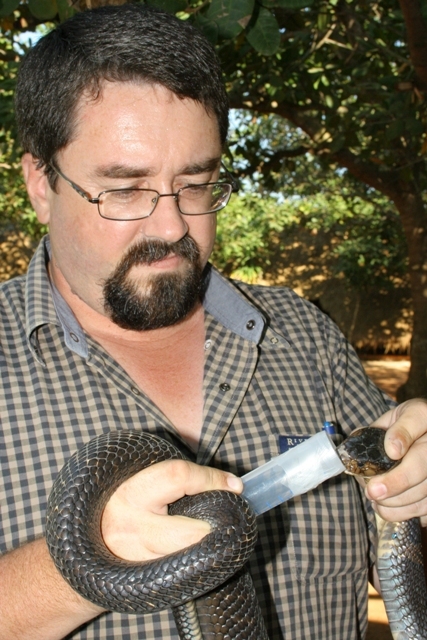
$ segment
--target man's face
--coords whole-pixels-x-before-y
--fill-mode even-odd
[[[66,282],[73,293],[94,310],[107,316],[122,327],[134,329],[149,329],[172,324],[186,315],[199,297],[201,273],[212,250],[215,234],[215,214],[182,217],[173,198],[161,198],[150,217],[135,221],[111,221],[99,216],[96,205],[87,202],[59,177],[56,192],[49,192],[49,223],[52,249],[52,273],[56,282]],[[58,156],[57,165],[63,173],[94,198],[103,190],[132,187],[156,189],[159,193],[172,193],[187,185],[214,181],[218,178],[221,149],[217,123],[200,104],[188,99],[181,100],[163,87],[128,83],[105,83],[99,100],[81,100],[74,139]]]

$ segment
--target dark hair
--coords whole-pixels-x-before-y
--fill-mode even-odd
[[[43,37],[30,51],[22,63],[16,87],[15,108],[20,138],[24,151],[32,154],[49,175],[49,165],[56,153],[71,141],[75,127],[76,109],[82,95],[87,93],[95,98],[99,95],[104,81],[121,82],[144,82],[163,85],[181,98],[189,98],[199,102],[217,118],[221,142],[225,142],[228,126],[228,102],[218,59],[212,47],[200,32],[189,24],[169,14],[139,3],[119,6],[106,6],[78,13]]]

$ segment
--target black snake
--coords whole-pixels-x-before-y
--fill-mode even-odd
[[[46,540],[54,562],[63,576],[76,591],[89,600],[108,610],[131,613],[147,613],[171,607],[181,640],[225,639],[248,640],[269,640],[250,577],[244,566],[253,550],[257,539],[256,518],[246,501],[232,493],[215,491],[184,498],[170,506],[169,512],[207,520],[212,530],[201,542],[175,554],[143,563],[124,561],[111,554],[103,543],[100,532],[102,512],[109,498],[122,482],[140,470],[162,460],[183,457],[179,450],[166,441],[146,433],[123,431],[104,434],[93,440],[71,457],[56,479],[49,499],[47,511]],[[426,614],[427,592],[420,562],[420,541],[412,538],[419,534],[419,524],[414,521],[389,525],[380,535],[378,565],[385,602],[395,640],[427,640],[427,623]],[[351,436],[337,449],[349,472],[366,474],[366,444],[359,445],[360,435]],[[374,445],[375,465],[384,460],[385,452]],[[360,468],[351,465],[354,457],[363,459]]]
[[[380,516],[376,516],[378,535],[376,564],[384,603],[390,627],[394,640],[427,640],[427,591],[423,561],[420,524],[417,518],[402,522],[386,522]],[[338,452],[349,474],[362,476],[367,482],[373,475],[386,472],[399,463],[388,458],[384,448],[384,429],[369,427],[354,431],[338,448]]]

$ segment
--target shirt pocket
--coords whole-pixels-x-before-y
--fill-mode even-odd
[[[317,488],[288,502],[289,531],[287,545],[289,560],[299,579],[308,580],[366,572],[368,564],[369,542],[367,518],[362,498],[355,479],[342,474],[325,482]]]

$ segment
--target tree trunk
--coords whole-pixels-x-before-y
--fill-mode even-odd
[[[397,195],[393,199],[401,217],[408,245],[409,267],[413,305],[413,329],[410,352],[411,358],[411,366],[407,382],[398,389],[397,397],[400,402],[414,397],[427,397],[427,217],[424,203],[413,182],[401,185]]]

